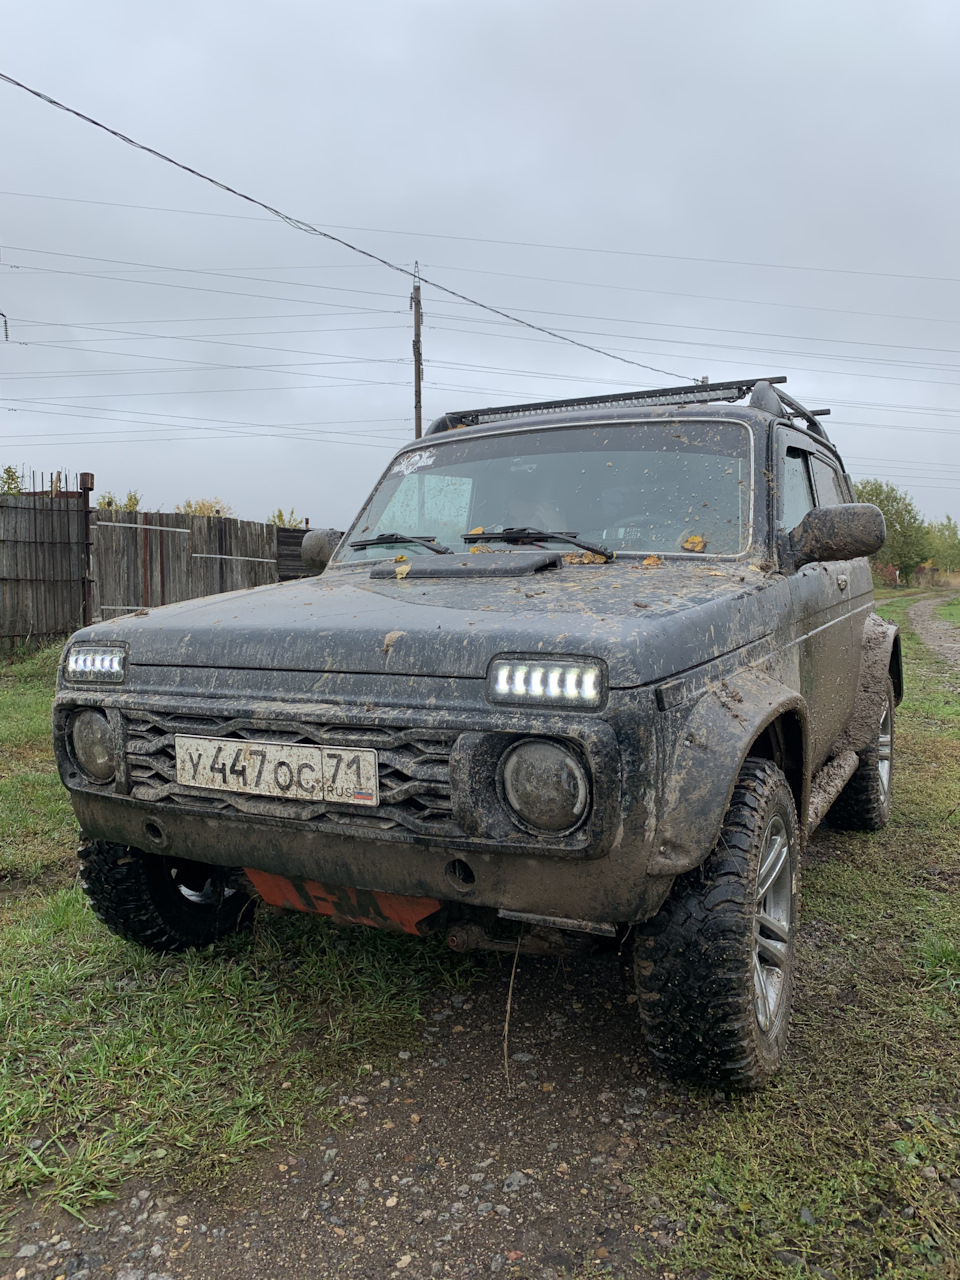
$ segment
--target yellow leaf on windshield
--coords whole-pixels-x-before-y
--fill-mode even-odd
[[[403,562],[407,559],[405,555],[399,553],[394,559],[395,563]]]
[[[482,526],[479,526],[469,531],[469,535],[477,535],[481,534],[485,531]]]
[[[691,534],[682,544],[682,549],[691,552],[701,552],[705,550],[706,541],[701,534]]]

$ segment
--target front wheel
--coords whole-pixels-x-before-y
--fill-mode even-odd
[[[155,952],[173,952],[205,946],[240,928],[253,912],[251,898],[237,885],[230,869],[187,860],[146,853],[138,849],[106,841],[92,841],[79,849],[82,885],[97,916],[113,933]]]
[[[762,1083],[778,1068],[787,1044],[794,985],[799,839],[793,795],[781,770],[767,760],[749,757],[741,768],[717,845],[704,864],[678,879],[658,915],[637,929],[634,946],[634,969],[643,1034],[651,1054],[670,1074],[705,1083],[753,1087]]]

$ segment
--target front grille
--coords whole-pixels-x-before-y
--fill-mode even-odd
[[[130,795],[135,799],[184,811],[280,818],[335,832],[364,829],[367,835],[390,834],[395,839],[406,831],[413,835],[463,838],[463,833],[451,813],[449,758],[458,731],[380,727],[269,720],[257,717],[204,715],[125,710],[123,714]],[[377,808],[234,794],[179,785],[176,779],[174,738],[178,734],[293,745],[351,746],[374,749],[378,751],[380,804]]]

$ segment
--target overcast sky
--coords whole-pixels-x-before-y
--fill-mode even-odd
[[[592,0],[275,1],[213,0],[143,4],[34,0],[6,11],[2,71],[243,191],[483,301],[665,373],[656,373],[540,336],[424,287],[425,420],[452,409],[710,378],[786,373],[795,398],[834,410],[828,425],[854,476],[876,475],[906,487],[928,517],[960,516],[959,6],[949,0],[757,0]],[[342,529],[412,425],[410,284],[401,276],[282,223],[2,83],[4,134],[0,308],[10,317],[0,427],[0,465],[95,471],[98,489],[139,490],[152,510],[215,493],[246,518],[265,519],[279,505]]]

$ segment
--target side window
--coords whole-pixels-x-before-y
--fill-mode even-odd
[[[834,467],[820,457],[813,455],[811,459],[819,506],[830,506],[842,504],[848,502],[842,480]]]
[[[787,531],[794,529],[800,522],[805,514],[815,506],[810,478],[806,451],[788,447],[783,465],[780,499],[780,511],[779,526]]]

